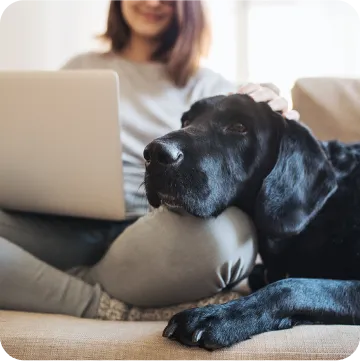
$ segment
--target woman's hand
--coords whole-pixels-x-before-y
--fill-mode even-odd
[[[241,94],[246,94],[250,96],[257,102],[268,102],[271,108],[275,111],[281,112],[285,118],[294,120],[299,121],[300,117],[299,113],[294,110],[289,110],[288,103],[286,99],[278,95],[278,93],[270,87],[252,83],[248,83],[239,88],[238,92]]]

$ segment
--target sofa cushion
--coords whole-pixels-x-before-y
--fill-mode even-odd
[[[0,311],[0,338],[3,348],[14,358],[25,360],[55,360],[118,359],[138,360],[147,359],[198,359],[239,360],[244,359],[251,360],[266,360],[295,359],[299,360],[314,359],[330,360],[346,358],[356,350],[360,339],[360,326],[299,326],[289,330],[266,333],[232,347],[210,353],[196,348],[188,348],[161,337],[162,330],[165,326],[165,322],[121,322],[80,319],[68,316],[36,314],[16,312]]]
[[[360,79],[348,78],[318,78],[302,78],[297,80],[293,86],[292,93],[293,108],[299,111],[302,122],[309,126],[313,131],[316,137],[322,140],[326,140],[337,139],[345,142],[360,141]]]

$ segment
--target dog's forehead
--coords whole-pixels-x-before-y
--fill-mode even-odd
[[[239,120],[244,121],[248,120],[254,122],[261,111],[262,107],[260,104],[255,102],[254,99],[247,95],[237,94],[226,96],[216,96],[203,99],[193,104],[190,110],[183,114],[183,119],[191,119],[195,125],[205,124],[209,125],[212,123],[220,124],[221,123],[226,123]]]
[[[257,104],[250,96],[241,94],[235,94],[233,95],[228,96],[218,103],[218,109],[222,111],[234,111],[246,113],[250,114],[251,113],[257,110]]]
[[[225,122],[233,121],[234,119],[239,120],[245,121],[246,119],[254,121],[259,110],[256,102],[250,97],[246,95],[236,94],[225,97],[214,106],[212,110],[211,115],[212,120],[218,123],[222,121]]]
[[[194,104],[195,108],[198,105],[204,109],[222,109],[239,107],[246,108],[250,109],[256,107],[256,102],[249,95],[243,94],[233,94],[226,96],[216,96],[202,99]]]

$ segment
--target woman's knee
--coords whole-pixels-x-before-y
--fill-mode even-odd
[[[248,276],[254,265],[257,254],[257,238],[254,225],[249,217],[243,212],[236,208],[229,208],[215,219],[205,221],[205,237],[200,240],[198,247],[201,247],[205,253],[210,252],[208,256],[204,258],[202,265],[211,276],[212,283],[212,287],[219,290],[230,287],[238,283]],[[201,250],[197,251],[200,255]]]
[[[138,306],[162,306],[176,303],[187,302],[210,296],[240,281],[247,276],[255,261],[257,251],[255,230],[250,220],[243,212],[235,208],[227,210],[217,218],[205,220],[189,216],[183,216],[164,210],[159,210],[135,223],[116,240],[105,257],[91,272],[95,282],[102,284],[107,292],[116,298]]]
[[[0,285],[1,293],[3,293],[2,297],[0,297],[0,302],[5,295],[5,294],[9,293],[9,289],[13,289],[14,286],[20,286],[18,281],[22,278],[21,274],[27,275],[29,271],[27,268],[26,260],[24,257],[25,251],[5,238],[0,237]]]
[[[7,239],[0,236],[0,275],[3,274],[7,270],[13,269],[17,269],[21,264],[21,257],[19,257],[19,253],[21,255],[23,251],[19,247],[15,245]]]

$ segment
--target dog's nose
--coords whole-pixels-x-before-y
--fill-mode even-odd
[[[167,141],[161,141],[155,140],[148,145],[145,149],[143,153],[144,158],[148,165],[149,164],[155,162],[164,165],[168,166],[169,165],[173,165],[177,164],[181,162],[183,158],[183,153],[175,142]]]

